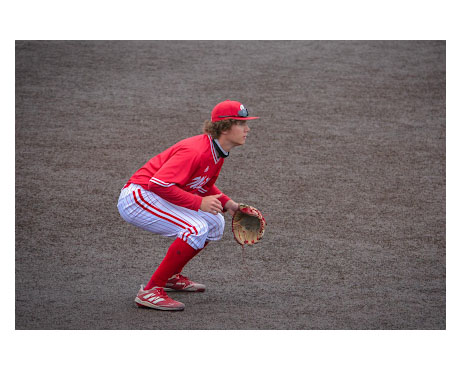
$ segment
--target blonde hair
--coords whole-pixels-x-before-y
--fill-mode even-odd
[[[218,139],[224,131],[229,130],[233,125],[237,124],[241,124],[242,121],[233,119],[227,119],[222,121],[214,122],[208,120],[204,122],[203,131],[205,134],[209,134],[211,135],[213,139]]]

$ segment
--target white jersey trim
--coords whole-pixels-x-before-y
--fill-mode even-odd
[[[175,183],[168,183],[154,177],[152,177],[149,181],[154,183],[160,186],[165,187],[169,187],[175,185]]]
[[[215,164],[217,164],[220,158],[214,147],[212,140],[213,140],[211,136],[209,134],[208,136],[211,150],[213,159],[214,159]]]

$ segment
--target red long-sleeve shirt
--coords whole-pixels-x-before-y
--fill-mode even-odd
[[[212,142],[212,136],[204,134],[182,140],[149,160],[145,165],[135,172],[128,182],[141,185],[144,189],[154,192],[171,203],[196,211],[200,209],[202,198],[209,195],[223,194],[219,199],[223,206],[231,199],[222,192],[214,185],[217,179],[224,161],[218,154]]]

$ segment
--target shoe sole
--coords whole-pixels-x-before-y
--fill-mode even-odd
[[[151,308],[159,310],[172,311],[177,311],[184,310],[184,304],[183,306],[175,307],[166,307],[154,305],[148,302],[143,301],[136,297],[135,300],[136,305],[139,307],[144,307]]]

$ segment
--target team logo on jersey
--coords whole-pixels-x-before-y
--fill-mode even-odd
[[[186,186],[190,186],[190,188],[195,189],[201,193],[205,193],[208,191],[203,188],[203,187],[206,183],[207,184],[210,179],[209,177],[203,176],[197,176],[199,177],[195,177],[192,182],[186,185]]]

